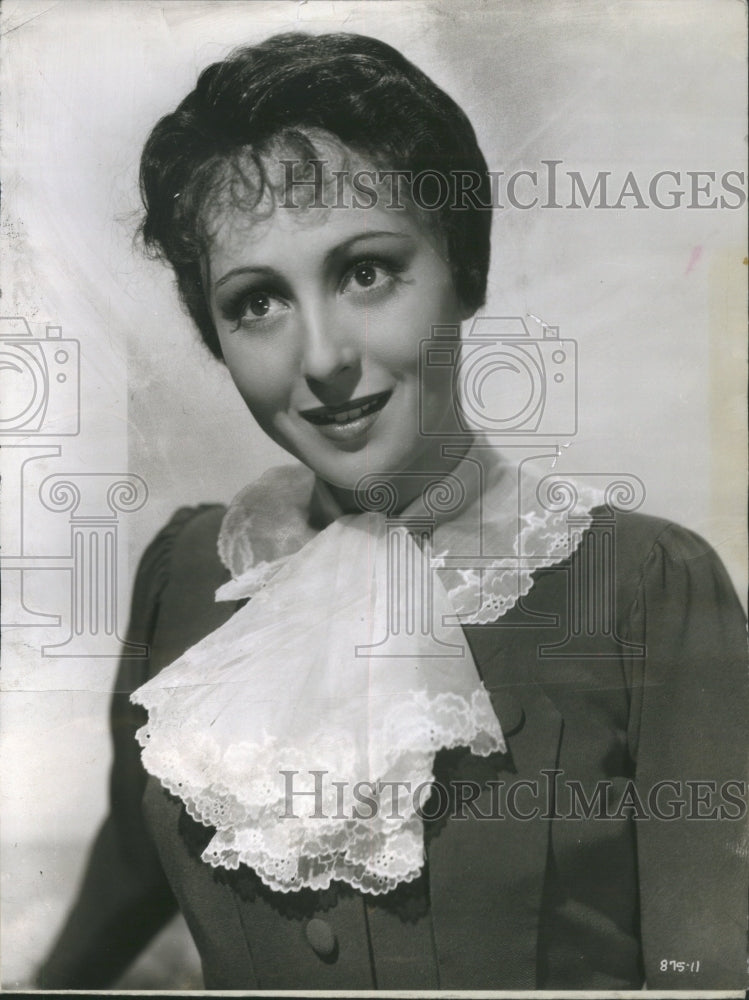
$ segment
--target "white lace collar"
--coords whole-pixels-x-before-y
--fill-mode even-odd
[[[534,461],[512,465],[492,446],[480,439],[450,475],[452,482],[437,480],[432,484],[435,492],[441,488],[444,495],[431,505],[425,520],[433,522],[432,560],[461,624],[486,624],[497,620],[530,591],[534,572],[556,564],[571,555],[591,521],[590,510],[604,501],[603,492],[576,485],[574,503],[568,492],[573,487],[566,477],[540,473]],[[216,601],[238,600],[252,596],[268,582],[290,557],[341,514],[325,485],[304,465],[288,465],[272,468],[236,495],[225,515],[218,540],[218,555],[233,578],[216,592]],[[401,519],[404,524],[420,519],[412,504]],[[458,487],[465,493],[462,504],[456,495]],[[576,532],[568,530],[572,518]]]
[[[216,830],[202,857],[206,863],[231,869],[246,863],[275,891],[327,888],[334,878],[369,893],[384,893],[417,876],[425,860],[421,811],[429,791],[436,751],[462,745],[481,756],[506,749],[502,733],[459,623],[493,622],[531,589],[533,570],[559,562],[572,550],[565,512],[548,509],[555,482],[505,463],[479,442],[448,476],[426,486],[421,499],[396,520],[377,513],[338,516],[328,491],[303,468],[274,469],[238,495],[225,514],[218,550],[234,578],[217,592],[217,599],[253,598],[226,622],[133,694],[132,700],[148,709],[149,721],[138,733],[145,768],[184,803],[191,816]],[[578,506],[577,540],[599,498],[589,494]],[[371,489],[372,502],[393,500],[386,490]]]

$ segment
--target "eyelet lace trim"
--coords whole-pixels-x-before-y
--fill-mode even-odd
[[[429,793],[436,750],[467,745],[478,756],[506,750],[502,731],[459,625],[495,622],[533,588],[533,573],[571,556],[591,522],[590,509],[602,501],[592,490],[578,490],[573,533],[565,510],[548,509],[540,503],[537,480],[521,513],[516,482],[498,459],[476,493],[454,519],[436,519],[431,539],[421,545],[422,556],[436,572],[427,597],[418,586],[413,621],[431,620],[431,631],[403,636],[389,633],[392,525],[380,514],[341,515],[305,467],[273,469],[239,494],[227,511],[218,541],[219,553],[233,578],[216,593],[217,601],[253,597],[224,624],[130,696],[148,710],[148,723],[138,733],[145,768],[184,803],[191,817],[216,830],[202,857],[207,864],[230,869],[249,864],[269,888],[285,893],[303,888],[324,889],[337,879],[368,893],[381,894],[417,877],[424,861],[423,825],[419,811]],[[285,772],[294,772],[293,788],[309,792],[316,771],[321,775],[319,795],[292,795],[290,816]],[[390,782],[406,782],[389,809]],[[400,526],[400,544],[414,544],[406,526]],[[375,799],[371,809],[357,797],[356,788]],[[446,646],[458,651],[445,659]]]
[[[276,739],[238,743],[223,749],[206,731],[189,731],[160,717],[160,710],[168,703],[168,690],[141,701],[149,710],[150,722],[138,732],[144,766],[173,794],[182,799],[191,818],[216,830],[201,859],[215,868],[237,869],[241,863],[252,867],[267,886],[283,893],[303,888],[326,889],[336,879],[370,894],[382,894],[417,877],[423,864],[423,830],[419,810],[426,803],[433,778],[432,763],[437,749],[466,745],[479,756],[505,749],[487,692],[478,688],[469,699],[446,692],[430,699],[421,691],[412,692],[390,712],[379,738],[386,749],[377,776],[350,783],[357,766],[354,752],[341,753],[340,741],[333,741],[321,728],[311,740],[316,756],[310,757],[310,747],[291,746]],[[299,771],[300,760],[305,762],[304,773]],[[407,789],[393,783],[407,782]]]

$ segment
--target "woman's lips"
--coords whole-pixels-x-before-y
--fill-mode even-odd
[[[351,441],[368,431],[373,425],[392,394],[392,389],[384,392],[356,398],[336,406],[326,406],[300,411],[300,416],[316,427],[323,436],[335,441]]]

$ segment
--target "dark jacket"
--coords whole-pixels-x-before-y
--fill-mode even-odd
[[[536,574],[533,590],[496,623],[464,629],[508,742],[508,753],[480,759],[461,749],[438,753],[435,776],[444,795],[426,825],[427,865],[419,880],[382,897],[365,896],[338,885],[325,892],[273,893],[246,867],[234,873],[213,869],[199,859],[211,833],[143,771],[133,733],[145,716],[128,702],[129,693],[228,618],[236,606],[213,602],[214,590],[228,578],[215,553],[223,507],[180,510],[149,548],[137,573],[129,640],[149,643],[149,659],[122,659],[112,709],[115,756],[111,780],[112,810],[95,846],[82,894],[43,974],[47,987],[101,987],[111,980],[173,912],[176,899],[196,940],[208,989],[485,989],[746,988],[747,921],[746,729],[749,705],[744,617],[716,554],[698,536],[662,520],[601,510],[573,558]]]

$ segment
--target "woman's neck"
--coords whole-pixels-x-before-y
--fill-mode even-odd
[[[433,452],[425,453],[413,464],[406,469],[393,474],[385,473],[371,477],[379,483],[392,486],[397,498],[396,505],[387,513],[398,514],[420,496],[425,487],[425,477],[429,476],[429,481],[433,483],[435,478],[447,475],[453,471],[475,443],[475,435],[459,438],[455,444],[441,445]],[[372,510],[371,503],[367,502],[363,491],[341,487],[325,482],[326,486],[342,513],[359,513],[365,510]]]

